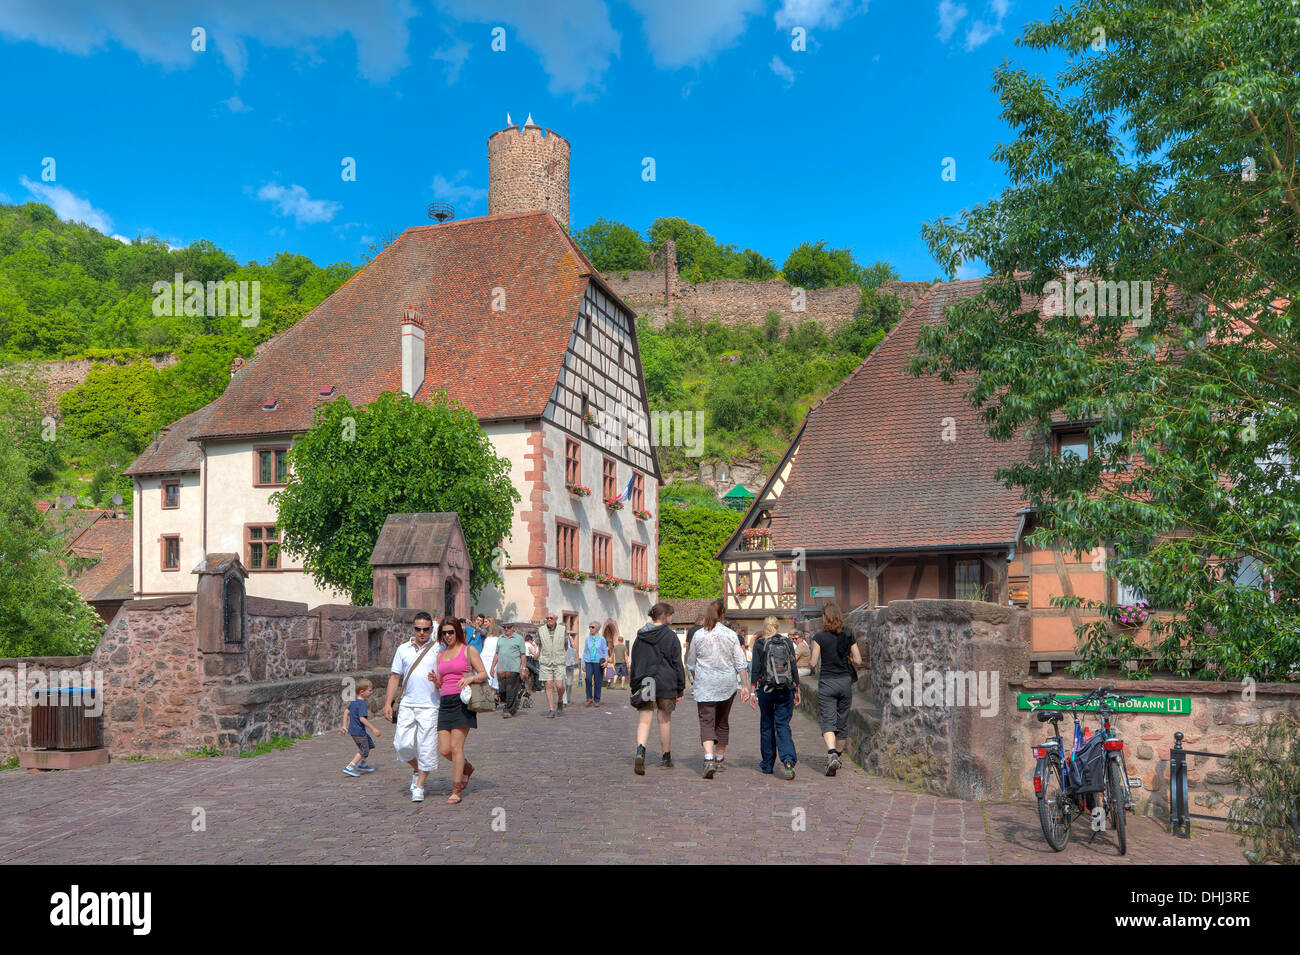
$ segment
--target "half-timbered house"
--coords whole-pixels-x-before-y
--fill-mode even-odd
[[[1091,600],[1129,601],[1120,584],[1106,575],[1099,551],[1083,554],[1030,546],[1025,537],[1034,527],[1033,511],[995,476],[996,470],[1014,460],[1064,449],[1086,454],[1088,430],[1063,423],[1048,439],[1023,435],[1009,442],[994,442],[964,396],[966,384],[930,376],[916,378],[905,371],[922,325],[941,322],[944,307],[956,297],[976,294],[980,281],[941,283],[927,291],[852,374],[808,413],[796,436],[734,534],[720,552],[729,617],[739,621],[775,614],[786,624],[800,611],[811,613],[832,599],[846,610],[914,598],[978,599],[1024,607],[1031,614],[1033,657],[1043,669],[1074,658],[1076,625],[1097,618],[1084,610],[1053,607],[1052,597],[1073,594]]]
[[[504,586],[480,593],[475,608],[503,620],[538,620],[552,611],[575,627],[612,616],[629,635],[643,623],[654,593],[634,587],[656,583],[659,470],[648,430],[649,415],[632,312],[614,294],[549,211],[529,211],[409,228],[363,270],[236,372],[221,398],[170,427],[126,472],[135,480],[135,595],[140,598],[195,590],[192,569],[210,552],[239,552],[248,571],[248,594],[318,604],[343,598],[317,585],[281,547],[271,495],[287,481],[287,448],[310,427],[315,406],[343,395],[357,405],[398,389],[421,401],[442,389],[477,416],[521,496],[503,561]]]

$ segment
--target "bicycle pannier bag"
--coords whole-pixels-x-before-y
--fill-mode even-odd
[[[1105,753],[1102,733],[1094,733],[1070,760],[1068,766],[1068,774],[1069,786],[1072,793],[1083,793],[1100,792],[1104,789],[1105,777]]]

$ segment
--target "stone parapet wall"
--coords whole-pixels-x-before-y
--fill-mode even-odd
[[[938,794],[971,799],[1000,799],[1018,791],[1016,754],[1010,751],[1009,716],[1013,703],[1007,681],[1027,672],[1030,636],[1027,616],[1018,609],[983,602],[948,600],[913,600],[851,614],[846,622],[853,631],[864,659],[870,667],[859,680],[855,695],[861,698],[863,730],[875,722],[875,733],[858,741],[858,759],[867,768]],[[951,701],[924,694],[925,679],[919,693],[895,694],[894,673],[900,670],[908,675],[935,673],[973,676],[974,684],[958,680],[954,688],[978,690],[981,683],[990,691],[986,706],[956,694]]]
[[[197,615],[204,612],[201,597],[189,595],[127,602],[90,657],[0,660],[0,690],[16,685],[19,672],[65,670],[89,675],[76,684],[100,682],[103,688],[102,713],[105,746],[114,758],[172,756],[210,746],[228,753],[241,751],[274,735],[291,736],[329,731],[338,728],[358,677],[367,676],[376,684],[371,709],[382,710],[388,665],[397,646],[408,638],[415,611],[325,605],[308,611],[305,604],[246,597],[244,642],[209,652],[201,651]],[[30,747],[30,706],[10,704],[0,696],[0,759],[7,759]]]

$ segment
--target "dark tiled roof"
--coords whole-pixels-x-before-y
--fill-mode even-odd
[[[370,566],[441,565],[448,542],[458,534],[459,522],[457,514],[448,512],[389,514],[377,540],[370,559]]]
[[[97,521],[76,539],[70,551],[77,556],[96,560],[95,564],[82,571],[71,581],[86,602],[97,601],[131,599],[133,592],[132,520],[122,518],[106,518]]]
[[[46,522],[65,550],[70,547],[98,521],[113,513],[103,509],[71,507],[73,508],[51,508],[44,512]]]
[[[708,604],[717,598],[658,598],[674,607],[673,621],[675,627],[693,625],[696,620],[702,617]]]
[[[178,420],[159,432],[157,439],[151,442],[137,459],[124,473],[128,476],[196,471],[200,470],[201,456],[199,446],[188,439],[202,427],[213,405],[210,404]]]
[[[405,306],[417,306],[426,325],[426,375],[417,399],[444,388],[481,420],[540,417],[553,393],[592,267],[549,212],[531,212],[479,218],[407,229],[394,243],[303,319],[282,334],[236,375],[221,397],[208,407],[209,416],[190,436],[196,438],[305,432],[310,426],[321,388],[331,386],[355,404],[369,404],[383,391],[399,391],[401,386],[400,323]],[[493,311],[494,288],[504,291],[505,311]],[[267,398],[278,402],[274,410],[262,410]]]
[[[934,376],[915,378],[906,372],[921,326],[941,322],[943,308],[956,298],[978,293],[980,279],[934,285],[845,381],[808,414],[791,474],[771,521],[773,549],[842,550],[860,551],[923,548],[943,549],[1014,541],[1023,500],[994,476],[996,470],[1031,453],[1032,443],[1026,436],[1003,444],[989,439],[977,413],[963,396],[969,385],[963,377],[949,384]],[[943,441],[945,419],[955,425],[955,441]]]

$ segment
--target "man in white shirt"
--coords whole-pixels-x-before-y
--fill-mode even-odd
[[[419,612],[414,619],[412,640],[402,644],[394,653],[383,716],[396,724],[394,743],[399,760],[409,764],[413,772],[410,789],[413,802],[423,802],[425,783],[429,772],[436,770],[438,761],[437,730],[439,695],[430,675],[436,666],[437,655],[442,647],[432,639],[433,622],[429,613]],[[402,694],[395,718],[392,705],[400,685]]]

